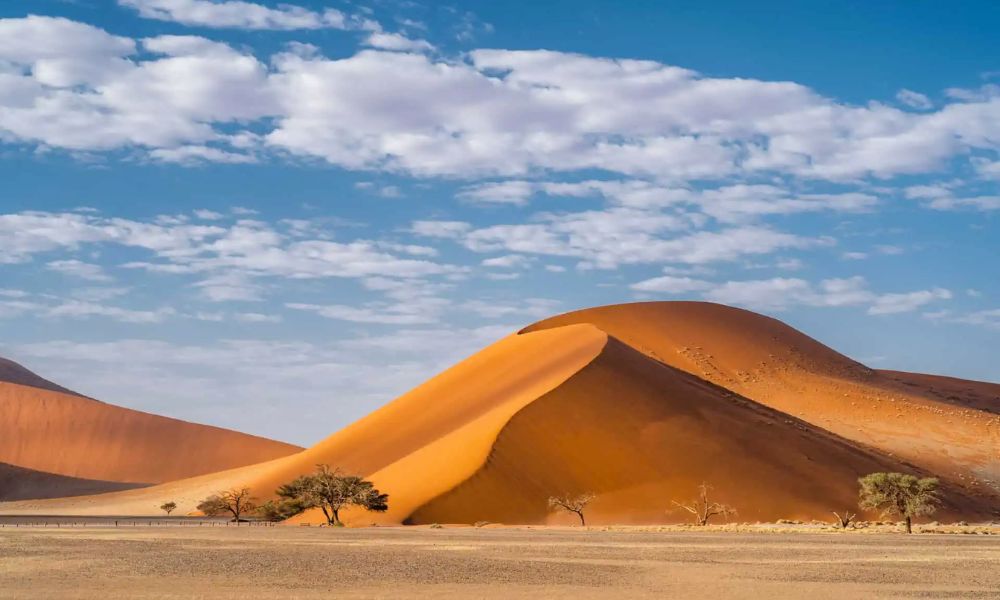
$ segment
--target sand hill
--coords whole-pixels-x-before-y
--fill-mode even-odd
[[[172,499],[188,512],[206,495],[223,488],[246,484],[264,499],[279,485],[323,462],[369,477],[391,497],[388,514],[350,514],[354,523],[422,523],[439,522],[570,523],[568,517],[548,514],[545,501],[550,494],[592,492],[598,495],[587,517],[591,523],[684,522],[686,514],[668,511],[672,500],[687,500],[701,481],[711,482],[719,499],[738,507],[740,520],[829,518],[829,512],[856,504],[856,477],[872,471],[890,470],[942,476],[947,502],[943,518],[988,519],[1000,498],[1000,419],[995,385],[924,376],[873,371],[777,321],[746,311],[705,303],[667,302],[611,306],[571,313],[537,323],[494,344],[305,451],[268,462],[148,488],[98,496],[3,505],[0,511],[81,514],[154,514],[159,503]],[[318,522],[320,515],[306,513],[296,520]]]
[[[300,451],[299,447],[215,427],[195,424],[110,405],[68,391],[9,361],[4,361],[0,366],[0,462],[55,476],[120,483],[158,483],[260,462]]]

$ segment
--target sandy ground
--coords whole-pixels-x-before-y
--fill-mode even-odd
[[[926,598],[931,597],[1000,598],[1000,535],[928,535],[825,533],[760,533],[619,531],[505,528],[392,528],[334,529],[311,527],[261,527],[11,528],[0,528],[0,598],[286,598],[512,598],[664,598]]]

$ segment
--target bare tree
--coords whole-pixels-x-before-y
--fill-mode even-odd
[[[856,514],[849,511],[850,510],[846,510],[841,514],[835,511],[831,511],[837,519],[842,529],[845,529],[849,527],[856,517]]]
[[[885,516],[894,515],[905,518],[906,533],[912,533],[912,517],[932,514],[940,503],[938,488],[940,481],[936,478],[918,478],[914,476],[900,473],[872,473],[859,479],[859,508],[870,509],[880,510]]]
[[[707,525],[708,521],[714,516],[720,515],[727,518],[738,513],[736,509],[728,505],[712,501],[709,496],[710,492],[714,488],[705,482],[698,486],[699,493],[698,497],[686,503],[672,502],[677,507],[691,513],[694,517],[696,524],[702,526]]]
[[[228,513],[232,514],[233,520],[239,523],[242,515],[255,509],[255,503],[249,488],[243,487],[218,492],[202,501],[196,508],[206,515],[213,516]]]
[[[177,505],[174,501],[169,501],[161,505],[160,508],[162,510],[169,516],[173,510],[174,511],[177,507]]]
[[[564,494],[561,496],[551,496],[548,500],[548,505],[550,509],[561,510],[576,514],[580,520],[582,526],[586,525],[584,514],[584,510],[587,505],[597,497],[592,493],[584,493],[576,496],[572,496],[568,494]]]

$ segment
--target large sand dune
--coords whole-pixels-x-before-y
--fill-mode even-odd
[[[279,485],[323,462],[370,478],[391,497],[388,514],[352,513],[350,522],[410,523],[495,521],[510,523],[571,522],[546,510],[546,497],[559,493],[596,492],[588,519],[594,523],[644,523],[686,520],[687,514],[669,511],[672,500],[687,500],[701,481],[711,482],[719,499],[738,507],[741,520],[829,518],[829,511],[855,505],[857,476],[873,471],[888,470],[941,475],[947,500],[943,517],[988,518],[999,500],[997,385],[920,375],[873,371],[775,320],[746,311],[704,303],[669,302],[610,306],[553,317],[499,341],[306,451],[263,463],[143,489],[89,497],[5,504],[0,512],[84,514],[155,514],[160,503],[173,499],[185,513],[213,491],[239,485],[249,485],[262,500]],[[308,512],[295,520],[317,522],[322,516]]]
[[[20,368],[6,370],[16,375],[15,382],[0,381],[0,462],[54,475],[111,482],[158,483],[260,462],[298,452],[299,447],[216,427],[195,424],[111,405],[75,394],[62,392],[61,388]]]
[[[973,490],[1000,489],[1000,385],[934,376],[875,371],[840,354],[777,320],[744,310],[716,304],[697,302],[651,302],[600,307],[569,313],[541,321],[523,330],[527,332],[580,323],[590,323],[652,358],[863,445],[872,447],[938,474],[963,482]]]

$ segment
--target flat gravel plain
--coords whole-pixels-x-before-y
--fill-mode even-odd
[[[243,598],[548,598],[810,598],[1000,598],[1000,535],[773,533],[614,531],[544,528],[434,528],[422,527],[343,529],[307,527],[108,527],[0,528],[0,598]]]

